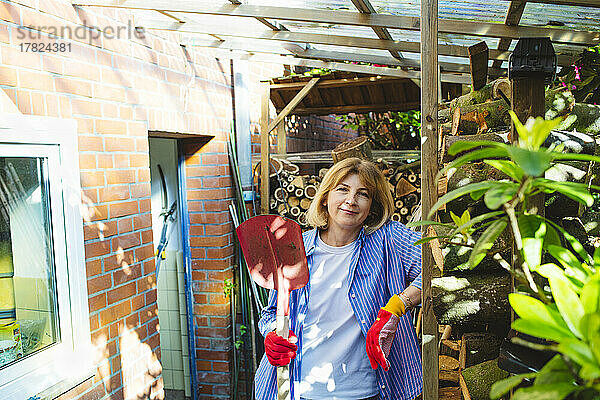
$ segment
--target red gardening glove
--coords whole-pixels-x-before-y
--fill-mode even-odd
[[[291,330],[289,332],[289,337],[287,340],[282,337],[277,335],[274,331],[267,334],[264,341],[265,350],[269,363],[274,366],[284,366],[289,364],[296,356],[297,345],[296,344],[297,338]]]
[[[405,306],[401,299],[395,294],[384,308],[383,306],[378,313],[376,320],[367,333],[366,342],[366,349],[369,360],[373,369],[377,369],[378,365],[387,371],[390,365],[387,359],[388,358],[400,318],[405,312]]]

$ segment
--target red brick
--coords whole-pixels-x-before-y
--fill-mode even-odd
[[[122,252],[117,252],[116,254],[112,254],[108,256],[103,259],[104,265],[104,270],[108,272],[119,268],[124,269],[129,268],[127,267],[135,263],[133,250]]]
[[[0,19],[10,22],[14,23],[17,25],[22,25],[19,11],[19,7],[14,6],[10,3],[0,3]]]
[[[89,260],[91,261],[86,261],[86,273],[87,277],[91,277],[97,275],[102,272],[102,265],[101,260]]]
[[[109,209],[110,217],[113,218],[121,217],[127,215],[134,215],[141,211],[137,201],[130,201],[126,202],[110,204]]]
[[[121,121],[100,119],[95,120],[96,126],[96,131],[99,133],[105,134],[126,135],[126,123]],[[104,138],[107,139],[112,139],[109,141],[109,145],[114,146],[114,138]],[[130,146],[129,151],[132,150]]]
[[[89,307],[90,312],[94,312],[106,307],[107,303],[107,298],[105,293],[103,293],[96,296],[91,297],[88,299]]]
[[[206,249],[206,256],[207,258],[218,259],[227,257],[233,255],[233,246],[227,246],[229,247],[221,248],[210,248]]]
[[[134,216],[133,218],[134,230],[139,230],[145,228],[151,227],[152,225],[152,215],[149,213],[145,214],[139,214]]]
[[[123,152],[130,151],[134,148],[135,142],[134,144],[134,139],[119,137],[121,138],[105,137],[105,147],[106,151],[121,151]],[[121,124],[126,125],[123,122],[109,121],[116,124]],[[98,123],[101,121],[97,121],[97,130],[98,128]],[[114,127],[115,130],[118,130],[118,127]],[[104,123],[105,125],[108,121]],[[106,131],[102,133],[107,133]]]
[[[132,198],[150,197],[151,193],[151,186],[149,182],[144,183],[131,185]]]
[[[115,168],[128,168],[129,166],[129,155],[127,154],[114,154],[114,162]]]
[[[92,97],[92,84],[79,80],[75,80],[71,78],[61,77],[54,77],[54,84],[57,92],[63,93],[67,93],[87,97]]]
[[[131,297],[136,294],[136,282],[131,282],[127,284],[116,288],[109,291],[107,297],[109,306],[117,302],[126,298]]]
[[[104,186],[104,172],[100,171],[87,171],[81,173],[81,186],[83,187]]]
[[[114,167],[113,156],[112,154],[98,154],[98,168],[109,169]]]
[[[156,281],[155,276],[154,274],[150,274],[137,281],[137,287],[138,285],[137,293],[142,293],[152,289],[156,289]]]
[[[17,106],[20,112],[24,114],[32,114],[31,96],[29,91],[17,90]]]
[[[112,282],[110,274],[99,276],[100,277],[88,279],[87,283],[88,291],[89,295],[92,295],[98,292],[106,290],[112,286]]]
[[[228,306],[224,305],[217,305],[201,304],[203,305],[196,304],[194,307],[194,314],[211,315],[223,315],[228,312]]]
[[[137,232],[128,234],[122,235],[112,239],[112,247],[115,249],[121,249],[125,250],[140,245],[140,234]]]
[[[214,225],[206,225],[205,227],[205,231],[206,235],[212,236],[213,235],[221,235],[226,234],[232,232],[232,226],[229,222],[228,224]]]
[[[97,136],[90,136],[78,135],[77,140],[79,147],[79,151],[104,151],[104,146],[102,143],[102,138]]]
[[[140,314],[136,313],[126,318],[126,325],[130,328],[134,328],[138,326],[139,324],[139,315]]]
[[[86,210],[85,206],[82,211],[84,219],[87,222],[96,221],[106,219],[107,213],[107,207],[104,205],[88,205]]]
[[[145,153],[147,153],[149,150],[149,146],[148,139],[146,138],[142,139],[136,139],[136,144],[135,148],[136,152]]]
[[[186,192],[188,200],[212,200],[223,199],[227,198],[227,189],[200,189],[198,190],[188,190]]]
[[[153,233],[151,229],[143,231],[141,233],[142,244],[146,244],[152,242],[153,238]]]
[[[209,297],[209,304],[229,304],[228,298],[225,297],[223,293],[219,293],[221,294],[211,294],[207,297]]]
[[[120,285],[127,282],[136,280],[141,277],[141,267],[138,263],[134,265],[132,265],[125,269],[118,269],[113,272],[113,280],[115,285]]]
[[[129,157],[129,162],[131,167],[143,167],[148,168],[149,166],[149,159],[147,154],[130,154]]]
[[[87,169],[95,169],[96,167],[96,156],[92,154],[80,154],[79,157],[79,167],[84,170]]]
[[[133,229],[133,218],[125,218],[118,221],[118,233],[120,234],[128,232],[131,232]]]
[[[132,307],[134,311],[142,308],[147,304],[148,304],[145,300],[145,296],[144,294],[140,294],[132,298]]]
[[[148,198],[144,198],[146,199],[141,199],[139,202],[139,212],[142,213],[146,213],[151,211],[151,200]]]
[[[101,326],[105,326],[110,323],[120,318],[122,318],[131,313],[131,305],[129,301],[124,301],[113,306],[105,310],[100,312],[100,322]]]
[[[150,169],[148,168],[141,168],[137,170],[138,178],[138,182],[150,182]]]
[[[3,66],[0,66],[0,81],[2,85],[9,86],[17,86],[17,70],[14,68],[7,67]],[[4,3],[0,3],[1,4],[6,4]]]
[[[151,244],[135,249],[135,257],[137,261],[142,261],[154,256],[154,249],[152,244]]]
[[[135,171],[131,170],[116,170],[114,171],[107,171],[106,174],[108,184],[120,184],[131,183],[135,182]]]
[[[97,102],[92,100],[82,99],[78,99],[76,98],[71,101],[72,110],[73,114],[78,114],[90,116],[101,117],[101,105]]]
[[[90,330],[93,331],[99,328],[99,319],[97,314],[90,317]]]
[[[106,241],[99,241],[97,242],[85,243],[85,250],[86,258],[92,258],[108,254],[110,251],[110,244]]]
[[[191,257],[195,259],[202,259],[206,258],[206,250],[203,248],[192,248],[191,251]]]
[[[102,116],[105,118],[119,118],[119,106],[116,104],[108,103],[104,103],[102,106]]]
[[[112,186],[107,186],[99,189],[99,199],[101,203],[108,202],[113,202],[122,200],[126,200],[130,198],[130,194],[129,185],[110,185]]]

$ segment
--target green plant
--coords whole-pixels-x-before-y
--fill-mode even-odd
[[[407,111],[405,112],[393,112],[343,115],[337,117],[343,124],[343,128],[352,129],[357,131],[361,134],[367,136],[374,149],[390,150],[407,149],[405,150],[419,149],[420,143],[420,111]]]
[[[225,297],[227,298],[231,298],[233,292],[235,291],[236,287],[235,283],[234,283],[233,279],[227,279],[223,281],[223,292]]]
[[[581,102],[597,104],[600,103],[600,45],[595,46],[584,50],[572,66],[561,71],[561,77],[559,77],[563,85],[568,87],[574,95],[577,102]]]
[[[244,342],[242,338],[247,331],[247,327],[244,325],[240,325],[240,332],[238,338],[234,343],[235,346],[237,350],[238,349],[244,344]]]
[[[482,198],[489,212],[473,217],[466,211],[461,217],[451,214],[453,225],[424,220],[413,225],[442,225],[449,229],[448,234],[423,238],[419,242],[424,243],[436,238],[455,245],[464,246],[470,251],[468,263],[470,268],[475,268],[487,254],[491,256],[520,283],[519,290],[523,292],[510,294],[509,302],[519,317],[513,324],[514,330],[552,341],[547,347],[559,354],[539,372],[512,377],[496,383],[492,389],[493,398],[499,398],[526,378],[535,379],[533,387],[517,389],[513,399],[540,398],[558,400],[570,396],[575,399],[600,398],[600,250],[596,249],[593,257],[586,253],[582,245],[559,225],[537,214],[534,204],[538,195],[549,193],[560,193],[589,207],[594,204],[594,198],[586,185],[572,182],[559,182],[545,178],[544,174],[556,161],[573,160],[600,161],[599,157],[562,152],[562,146],[547,148],[540,147],[551,131],[561,120],[546,121],[541,118],[531,119],[524,126],[511,114],[519,135],[518,143],[514,145],[485,141],[456,143],[450,149],[450,154],[464,153],[443,169],[440,174],[469,162],[483,161],[506,175],[506,179],[467,184],[444,195],[432,208],[429,219],[442,205],[467,194],[476,200]],[[500,250],[491,250],[494,243],[507,229],[513,239],[517,258],[512,263],[504,259]]]

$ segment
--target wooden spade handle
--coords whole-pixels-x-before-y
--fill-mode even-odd
[[[291,400],[290,391],[290,384],[289,365],[287,366],[277,367],[277,386],[278,400]],[[276,331],[277,335],[282,337],[287,340],[289,336],[289,317],[286,315],[276,315]]]

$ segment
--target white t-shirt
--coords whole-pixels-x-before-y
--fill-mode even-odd
[[[322,399],[339,400],[368,398],[378,393],[375,371],[371,368],[366,352],[366,342],[348,298],[349,286],[349,270],[352,257],[357,241],[341,247],[335,247],[325,244],[318,236],[310,272],[310,294],[307,313],[303,329],[301,380],[297,387],[300,397],[307,399]]]

